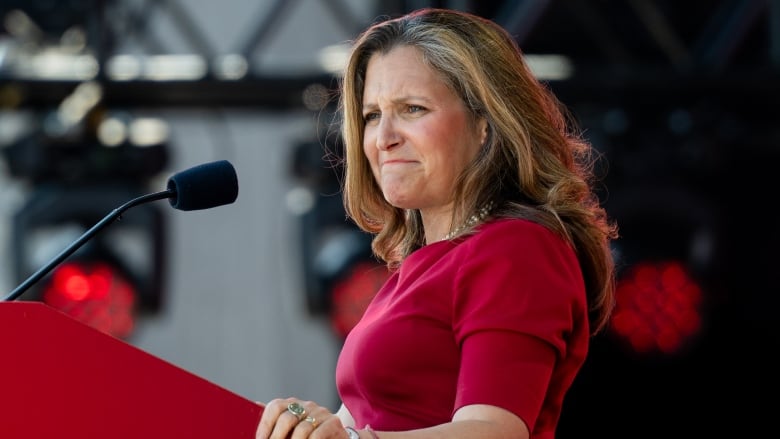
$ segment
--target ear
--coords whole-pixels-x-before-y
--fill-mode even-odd
[[[477,121],[477,128],[480,133],[480,145],[484,146],[488,133],[488,125],[486,117],[479,117]]]

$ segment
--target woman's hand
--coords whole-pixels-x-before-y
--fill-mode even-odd
[[[340,419],[328,409],[310,401],[302,401],[296,398],[273,399],[265,405],[256,433],[256,439],[301,439],[305,438],[322,439],[346,439],[348,436]]]

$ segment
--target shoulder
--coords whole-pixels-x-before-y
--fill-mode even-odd
[[[465,239],[463,243],[464,247],[474,250],[478,248],[483,249],[487,246],[496,251],[508,251],[524,249],[557,249],[568,253],[573,251],[570,245],[564,238],[548,228],[531,220],[516,218],[500,218],[483,224],[476,229],[474,234]]]
[[[539,234],[545,235],[549,234],[556,235],[546,227],[536,222],[522,218],[497,218],[483,224],[477,229],[481,232],[490,233],[500,233],[515,232],[534,235]]]
[[[453,263],[458,268],[455,280],[455,302],[456,315],[464,317],[463,328],[467,333],[475,327],[471,322],[476,309],[481,313],[481,322],[532,334],[551,342],[561,351],[565,350],[564,335],[585,324],[587,310],[585,286],[578,259],[574,250],[565,239],[543,225],[524,219],[498,219],[484,224],[477,229],[474,234],[464,239],[454,250],[458,255]]]
[[[562,291],[568,291],[579,296],[583,289],[582,271],[575,250],[565,239],[543,225],[524,219],[498,219],[484,224],[472,235],[465,239],[456,250],[460,274],[470,278],[479,278],[490,277],[506,284],[521,283],[527,287],[539,288],[545,285],[556,285]]]

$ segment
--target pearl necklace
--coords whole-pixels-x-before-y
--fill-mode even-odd
[[[475,214],[471,215],[465,222],[445,235],[441,240],[449,240],[455,237],[468,228],[472,227],[482,221],[488,216],[491,211],[493,207],[494,203],[491,201],[478,210]]]

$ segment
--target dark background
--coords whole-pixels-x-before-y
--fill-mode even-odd
[[[643,261],[677,261],[701,289],[700,329],[676,352],[636,352],[613,330],[594,338],[591,354],[565,404],[558,437],[696,437],[729,433],[740,437],[772,432],[778,389],[775,359],[780,339],[776,326],[778,230],[774,215],[777,192],[777,160],[780,153],[777,104],[780,92],[780,3],[771,0],[711,1],[632,0],[626,1],[523,1],[462,2],[378,1],[377,14],[397,14],[422,6],[459,7],[495,20],[515,35],[524,53],[565,55],[572,62],[573,74],[567,79],[549,81],[549,85],[576,118],[587,137],[607,158],[600,193],[608,210],[620,225],[621,237],[615,247],[621,276]],[[105,82],[105,106],[184,107],[220,106],[278,109],[303,108],[302,91],[313,83],[333,88],[333,78],[326,74],[286,76],[258,72],[238,81],[222,81],[212,75],[196,82],[156,83],[152,81]],[[109,55],[127,34],[113,33],[109,11],[120,1],[5,1],[0,6],[0,14],[20,7],[55,35],[77,22],[88,30],[88,42],[100,59]],[[0,71],[2,108],[45,109],[61,101],[77,85],[67,81],[37,81]],[[245,47],[249,53],[272,31],[273,14],[283,14],[284,2],[276,2]],[[351,32],[368,24],[354,19],[345,2],[324,0]],[[46,166],[17,162],[12,168],[18,177],[57,178]],[[150,2],[146,14],[139,14],[130,29],[142,34],[144,23],[158,7],[177,5],[186,13],[186,2]],[[322,222],[311,221],[304,232],[315,235],[322,223],[343,214],[337,210],[318,213]],[[164,156],[150,157],[152,170],[162,166]],[[329,288],[320,286],[319,301],[328,302]],[[327,306],[313,306],[312,313],[327,312]],[[209,51],[208,47],[194,43],[196,50]],[[315,184],[334,184],[320,179]]]

